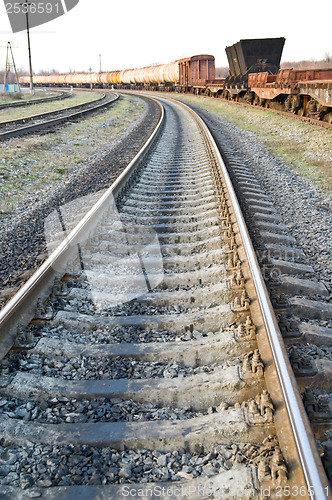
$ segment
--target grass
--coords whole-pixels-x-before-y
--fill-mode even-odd
[[[56,172],[60,174],[65,174],[67,173],[67,169],[64,167],[58,167],[55,169],[55,173]]]
[[[172,97],[179,98],[184,102],[201,107],[226,119],[241,129],[254,133],[262,144],[276,156],[282,159],[285,164],[299,174],[309,179],[328,197],[332,200],[332,129],[327,129],[305,122],[270,111],[247,107],[211,98],[196,96],[174,96],[172,93]]]
[[[49,91],[47,92],[42,91],[38,91],[33,95],[32,95],[28,93],[25,94],[21,93],[0,93],[0,104],[10,104],[15,101],[21,101],[25,102],[34,101],[39,101],[37,100],[47,97],[51,97],[59,95],[57,94],[59,93]]]
[[[82,91],[75,91],[69,99],[65,99],[61,101],[56,101],[37,104],[31,107],[27,108],[23,107],[15,108],[6,108],[0,111],[0,123],[2,123],[10,120],[23,119],[28,118],[34,115],[48,112],[53,111],[62,110],[65,108],[93,101],[100,98],[100,94],[86,92]]]
[[[88,117],[76,123],[66,125],[55,133],[14,138],[0,144],[0,214],[9,214],[24,202],[29,195],[46,189],[66,179],[66,175],[81,168],[101,155],[108,152],[112,144],[127,127],[140,116],[144,109],[144,105],[136,99],[128,96],[122,98],[110,108],[93,116]]]

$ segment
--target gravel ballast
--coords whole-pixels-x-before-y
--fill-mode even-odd
[[[332,260],[331,256],[332,246],[332,235],[331,200],[309,178],[302,175],[297,171],[291,163],[267,149],[262,138],[255,131],[245,130],[234,124],[229,116],[224,116],[222,106],[217,112],[207,111],[209,99],[182,98],[190,105],[203,117],[212,130],[216,140],[221,149],[225,146],[230,147],[242,158],[243,164],[250,167],[283,219],[283,223],[289,227],[289,234],[295,238],[307,257],[307,263],[315,269],[315,278],[322,280],[331,292]],[[276,116],[272,115],[270,127],[280,139],[280,143],[290,137],[295,147],[304,148],[303,142],[307,141],[307,149],[311,150],[311,156],[323,157],[325,161],[331,163],[331,157],[328,146],[329,142],[328,136],[329,132],[307,123],[294,124],[291,118]],[[267,113],[245,108],[244,122],[246,127],[259,127],[262,119]],[[260,125],[266,128],[268,118]],[[325,144],[321,137],[322,133],[326,134]],[[240,117],[241,107],[235,105]]]
[[[201,366],[194,368],[185,366],[175,363],[149,362],[142,362],[128,358],[118,356],[110,359],[106,358],[102,359],[85,356],[74,358],[45,358],[38,354],[28,354],[19,353],[18,356],[10,353],[8,360],[3,360],[0,366],[0,375],[12,375],[17,370],[24,372],[30,372],[41,376],[45,376],[69,380],[81,380],[124,379],[163,378],[170,379],[195,375],[201,373],[210,373],[214,371],[233,364],[239,364],[238,360],[228,361],[222,365],[215,364],[206,366]]]
[[[189,331],[182,333],[171,332],[166,329],[162,329],[142,328],[134,326],[107,327],[94,329],[85,331],[84,330],[72,331],[66,329],[61,325],[57,327],[51,328],[47,326],[39,327],[30,327],[30,332],[37,339],[41,337],[69,340],[77,343],[88,344],[92,343],[95,344],[133,343],[141,343],[156,342],[165,343],[179,341],[188,341],[202,338],[204,335],[195,329],[193,333]],[[214,333],[210,332],[211,336]]]
[[[52,210],[80,197],[99,191],[109,186],[126,166],[139,150],[153,129],[159,117],[159,110],[156,104],[143,98],[121,96],[121,101],[140,106],[140,110],[133,121],[127,118],[125,127],[121,127],[121,117],[118,118],[118,123],[108,125],[119,127],[119,133],[115,127],[115,134],[107,127],[106,114],[112,114],[112,108],[102,114],[101,118],[90,117],[78,124],[70,124],[49,137],[61,135],[71,137],[67,149],[64,143],[53,144],[53,149],[46,151],[50,162],[58,160],[58,156],[62,155],[64,163],[67,159],[70,166],[64,175],[58,181],[40,188],[36,187],[32,188],[30,197],[23,196],[17,209],[2,219],[0,223],[0,254],[2,262],[0,270],[0,288],[14,287],[22,283],[21,274],[41,263],[36,259],[45,249],[44,220]],[[33,144],[40,141],[38,136],[10,140],[12,146],[16,145],[16,141],[32,143],[31,152],[38,157],[38,147],[34,148]],[[73,153],[76,139],[84,145],[82,155],[77,162],[73,161]],[[75,127],[79,127],[79,137],[75,137],[73,131]],[[4,305],[8,297],[0,298],[0,305]],[[40,161],[34,155],[34,161]],[[127,115],[130,110],[128,105]]]
[[[41,488],[79,484],[96,485],[132,483],[145,483],[153,481],[177,481],[199,477],[211,477],[223,471],[234,469],[241,463],[246,465],[257,464],[263,458],[272,458],[277,442],[270,435],[262,445],[248,443],[228,446],[216,443],[215,449],[208,453],[198,453],[192,454],[183,449],[166,453],[144,449],[119,451],[108,447],[98,448],[86,445],[46,446],[13,446],[6,448],[0,446],[0,484],[19,487],[24,490],[33,486]]]

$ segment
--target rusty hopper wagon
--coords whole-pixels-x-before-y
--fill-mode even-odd
[[[256,39],[252,40],[248,39],[241,40],[233,45],[225,48],[228,60],[230,75],[226,80],[226,85],[232,85],[236,87],[247,84],[249,73],[267,72],[271,74],[277,73],[280,67],[280,62],[285,40],[282,36],[281,38],[274,38]]]

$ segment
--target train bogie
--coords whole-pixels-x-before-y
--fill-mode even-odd
[[[266,105],[275,109],[279,109],[298,114],[327,121],[331,121],[332,96],[332,69],[322,70],[304,70],[282,69],[275,75],[270,75],[266,72],[260,73],[253,73],[248,76],[248,87],[258,98],[255,102],[260,104],[264,99]],[[325,81],[319,78],[326,77]]]

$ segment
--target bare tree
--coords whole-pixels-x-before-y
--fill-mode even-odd
[[[324,69],[331,68],[332,66],[332,59],[329,53],[326,53],[324,59],[315,61],[311,60],[293,61],[286,61],[280,64],[282,69],[288,68],[292,68],[296,70],[320,69]]]
[[[227,67],[216,67],[215,70],[215,76],[217,79],[222,78],[228,77],[227,76],[229,72],[229,68]]]

